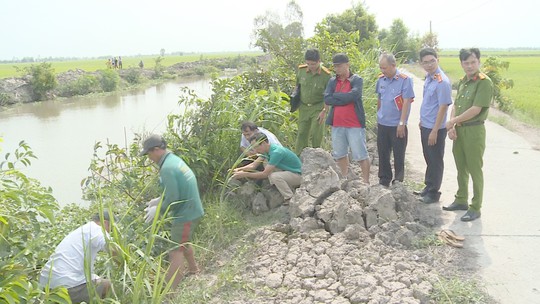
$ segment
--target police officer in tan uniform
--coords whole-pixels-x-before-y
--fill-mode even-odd
[[[305,147],[309,146],[309,141],[311,138],[311,147],[320,147],[324,136],[325,120],[328,107],[323,103],[323,95],[327,84],[331,75],[330,71],[321,65],[319,51],[316,49],[308,49],[305,54],[305,60],[306,64],[300,65],[298,69],[296,82],[299,87],[301,103],[299,107],[298,132],[298,137],[296,143],[295,152],[298,156]]]

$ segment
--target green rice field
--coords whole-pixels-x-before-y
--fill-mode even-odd
[[[510,63],[509,69],[503,73],[503,77],[509,78],[514,81],[514,88],[503,91],[503,94],[512,99],[516,111],[515,116],[519,119],[540,127],[540,103],[538,100],[540,96],[540,51],[526,51],[524,52],[488,52],[482,53],[482,59],[490,55],[502,57],[501,59]],[[460,63],[458,56],[457,58],[458,51],[455,51],[452,57],[446,52],[442,52],[440,58],[440,65],[452,82],[456,82],[464,75]]]
[[[257,52],[250,52],[234,53],[230,53],[211,53],[176,55],[164,55],[162,63],[165,66],[170,66],[182,62],[192,62],[204,59],[229,58],[240,56],[256,56],[263,53]],[[61,73],[70,70],[81,69],[87,71],[94,71],[108,68],[106,66],[107,59],[81,59],[83,60],[65,61],[56,61],[50,62],[56,73]],[[158,55],[150,56],[147,55],[143,56],[138,56],[122,57],[123,68],[138,67],[140,60],[142,60],[145,68],[153,68],[155,64],[154,59],[158,57]],[[17,77],[22,75],[17,72],[15,66],[19,68],[23,68],[32,64],[33,63],[4,63],[0,65],[0,79],[10,77]]]

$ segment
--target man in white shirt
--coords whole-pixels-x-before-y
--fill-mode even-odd
[[[99,251],[105,250],[107,244],[106,240],[109,236],[110,228],[110,219],[108,211],[103,211],[103,215],[98,214],[94,215],[91,221],[68,234],[59,244],[41,271],[40,282],[40,286],[44,287],[48,285],[52,289],[62,286],[67,289],[73,303],[85,302],[89,303],[91,299],[88,291],[87,282],[93,282],[96,293],[102,298],[104,298],[111,285],[109,280],[100,278],[98,275],[94,274],[94,262]],[[85,265],[90,267],[91,278],[87,278],[85,274]]]
[[[249,139],[254,135],[258,133],[262,133],[266,135],[270,144],[274,144],[276,145],[283,146],[282,145],[277,138],[273,133],[261,127],[258,127],[255,123],[248,121],[242,122],[241,129],[242,133],[240,145],[240,150],[245,154],[251,156],[257,154],[253,151],[246,150],[250,145]]]

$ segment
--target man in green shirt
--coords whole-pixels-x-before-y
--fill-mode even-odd
[[[271,184],[275,185],[277,189],[283,196],[286,203],[292,198],[294,189],[300,185],[302,180],[301,173],[301,161],[295,153],[284,147],[274,144],[270,144],[267,137],[264,133],[257,133],[250,138],[250,142],[253,148],[260,156],[252,163],[246,166],[235,169],[232,178],[237,179],[243,178],[260,179],[264,179],[268,178]],[[263,171],[256,171],[257,166],[265,160],[266,158],[268,162]]]
[[[309,140],[311,139],[311,146],[316,148],[320,146],[324,136],[325,120],[328,107],[324,104],[323,99],[324,92],[331,75],[330,71],[321,65],[319,51],[316,49],[308,49],[305,54],[305,64],[299,66],[298,69],[296,81],[299,88],[301,102],[299,108],[298,131],[295,153],[299,155],[305,147],[309,146]]]
[[[167,150],[167,144],[162,136],[153,134],[144,140],[140,156],[147,155],[149,159],[159,166],[160,184],[164,190],[162,197],[154,199],[147,203],[145,219],[147,223],[152,222],[156,213],[172,218],[171,240],[178,244],[177,248],[169,251],[170,266],[166,275],[166,281],[172,280],[172,288],[176,287],[184,276],[184,259],[188,262],[188,273],[198,273],[199,269],[194,257],[193,249],[190,243],[193,232],[204,214],[196,177],[186,163],[179,157]],[[157,209],[161,200],[161,208]]]
[[[458,189],[453,204],[442,208],[447,211],[467,210],[466,214],[461,217],[461,221],[473,221],[481,216],[480,210],[482,206],[484,182],[482,168],[486,134],[484,122],[488,115],[488,111],[493,97],[493,83],[488,76],[480,72],[480,51],[476,48],[461,49],[459,55],[462,67],[466,75],[459,81],[455,103],[450,118],[447,123],[448,135],[450,139],[454,140],[453,147],[453,153],[457,170]],[[471,205],[467,207],[468,201],[468,191],[469,175],[472,179],[473,185],[473,194]]]

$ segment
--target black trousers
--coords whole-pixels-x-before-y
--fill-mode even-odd
[[[428,145],[428,139],[432,129],[422,127],[420,128],[421,134],[421,139],[424,157],[427,166],[425,174],[425,193],[438,198],[438,192],[440,189],[442,181],[444,169],[444,160],[445,143],[447,132],[446,128],[438,129],[437,141],[435,145],[431,146]]]
[[[404,178],[404,165],[406,146],[407,146],[408,132],[406,125],[405,128],[405,137],[399,139],[396,134],[397,130],[397,126],[389,127],[391,126],[385,126],[378,124],[377,140],[377,144],[379,160],[379,170],[378,175],[380,184],[387,186],[389,186],[393,179],[392,169],[390,160],[391,154],[393,151],[394,163],[394,168],[395,172],[394,179],[402,182]]]

